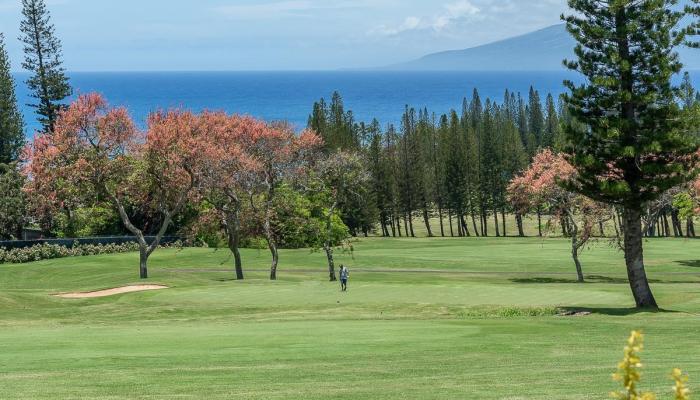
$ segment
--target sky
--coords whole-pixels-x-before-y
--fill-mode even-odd
[[[66,68],[71,71],[221,71],[244,70],[327,70],[375,67],[411,60],[433,52],[466,48],[526,33],[559,23],[559,15],[567,10],[565,0],[204,0],[45,0],[62,43]],[[20,70],[22,50],[18,40],[21,15],[21,0],[0,0],[0,32],[4,33],[14,70]]]

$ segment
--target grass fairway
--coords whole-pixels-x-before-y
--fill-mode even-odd
[[[324,255],[304,250],[281,252],[280,281],[266,281],[267,252],[255,250],[243,251],[248,280],[234,281],[228,251],[207,249],[159,250],[152,257],[149,283],[168,285],[170,289],[93,299],[59,299],[49,295],[60,292],[101,289],[137,283],[138,254],[59,259],[22,265],[0,265],[0,399],[546,399],[601,399],[617,387],[610,379],[630,329],[644,329],[646,336],[644,387],[668,394],[670,368],[679,366],[689,373],[696,388],[700,385],[700,241],[668,239],[645,242],[651,285],[665,312],[635,313],[621,254],[606,244],[599,244],[581,257],[589,283],[577,285],[566,239],[383,239],[369,238],[356,242],[354,254],[337,257],[351,269],[350,292],[341,294],[337,285],[325,282]],[[590,310],[593,315],[569,318],[554,315],[556,307]]]

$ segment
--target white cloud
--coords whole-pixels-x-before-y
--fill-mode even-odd
[[[431,31],[435,33],[445,32],[455,24],[462,22],[462,21],[480,17],[481,9],[473,4],[470,0],[460,0],[456,2],[445,4],[441,12],[431,16],[425,16],[421,17],[413,16],[406,17],[400,25],[393,27],[385,25],[380,25],[372,29],[368,33],[369,35],[386,36],[396,36],[403,33],[414,31]]]

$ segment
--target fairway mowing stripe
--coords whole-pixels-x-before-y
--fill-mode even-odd
[[[544,272],[532,271],[473,271],[451,270],[421,269],[383,269],[353,268],[351,272],[366,273],[405,273],[428,274],[450,274],[473,275],[525,275],[529,276],[534,275],[561,275],[565,276],[574,274],[573,272],[557,271]],[[169,272],[184,273],[196,273],[200,272],[213,273],[234,273],[236,270],[228,269],[218,269],[204,268],[200,269],[192,268],[150,268]],[[328,270],[320,269],[298,269],[278,270],[278,273],[328,273]],[[663,272],[653,271],[665,275],[688,276],[695,276],[700,277],[700,272]],[[269,269],[246,269],[245,272],[265,273],[269,272]],[[625,275],[618,274],[621,278]],[[614,278],[614,275],[609,276]]]

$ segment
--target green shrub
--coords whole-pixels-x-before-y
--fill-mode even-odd
[[[96,255],[135,252],[139,251],[138,243],[130,242],[121,244],[75,244],[71,247],[53,244],[39,244],[31,247],[12,249],[0,248],[0,264],[25,263],[58,258]],[[183,245],[179,242],[160,247],[180,247]]]

